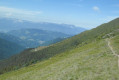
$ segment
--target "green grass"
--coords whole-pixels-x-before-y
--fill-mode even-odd
[[[25,67],[21,69],[14,71],[6,73],[2,75],[0,75],[0,80],[119,80],[119,75],[118,77],[119,71],[117,63],[117,57],[113,56],[111,52],[109,47],[107,46],[107,42],[104,40],[100,40],[102,41],[95,42],[85,45],[81,47],[78,47],[70,51],[64,52],[66,53],[59,54],[49,59],[27,67]]]
[[[115,37],[111,39],[111,43],[113,47],[114,51],[115,49],[116,54],[118,54],[119,56],[119,36],[115,36]]]

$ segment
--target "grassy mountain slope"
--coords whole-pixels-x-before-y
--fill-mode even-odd
[[[119,56],[119,35],[117,36],[115,36],[115,37],[111,39],[111,43],[113,47],[114,51],[115,49],[116,54],[118,54]]]
[[[5,40],[0,38],[0,60],[3,59],[7,58],[13,55],[14,54],[18,53],[24,49],[23,47],[15,43]]]
[[[16,55],[6,60],[1,61],[0,64],[0,72],[3,73],[7,71],[13,70],[19,68],[29,65],[38,61],[42,61],[50,58],[58,54],[68,51],[77,47],[78,46],[86,45],[87,44],[91,42],[100,40],[101,39],[106,35],[114,31],[115,30],[119,29],[119,18],[117,19],[116,19],[108,23],[102,25],[94,29],[86,31],[80,34],[73,37],[60,42],[47,47],[41,50],[34,51],[36,52],[30,51],[33,49],[27,50],[26,51],[21,53],[21,54]]]
[[[18,70],[6,73],[0,76],[0,80],[36,80],[72,80],[107,80],[118,80],[119,78],[118,73],[119,75],[119,71],[117,65],[117,59],[112,53],[105,40],[100,40],[98,41],[94,41],[96,42],[89,43],[81,47],[79,45],[78,47],[74,49],[61,54],[55,56],[49,59],[36,64],[31,65]],[[119,45],[119,44],[115,44],[118,45]]]

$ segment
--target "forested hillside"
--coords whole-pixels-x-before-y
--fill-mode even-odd
[[[32,45],[33,46],[33,44],[35,44],[35,43],[31,43],[31,41],[27,41],[20,39],[19,37],[14,36],[10,34],[7,34],[7,33],[2,33],[2,32],[0,32],[0,38],[4,39],[4,40],[8,40],[8,41],[15,43],[24,47],[25,50],[27,47],[30,47],[30,45]],[[31,44],[30,43],[31,43]]]
[[[23,49],[24,51],[24,47],[21,46],[15,43],[11,42],[8,41],[0,38],[0,60],[3,59],[7,58],[13,55],[22,51]]]
[[[21,53],[6,60],[1,61],[0,64],[0,72],[3,73],[7,71],[14,70],[22,67],[27,66],[34,63],[38,61],[42,61],[50,58],[56,55],[57,54],[58,54],[68,51],[77,47],[81,47],[82,46],[90,43],[91,42],[100,40],[105,38],[107,37],[103,37],[106,35],[114,31],[115,30],[119,29],[119,18],[117,19],[116,19],[108,23],[102,24],[104,25],[98,26],[98,27],[91,30],[86,31],[81,33],[81,34],[75,36],[55,44],[44,48],[40,50],[32,51],[34,49],[26,50],[26,51]]]

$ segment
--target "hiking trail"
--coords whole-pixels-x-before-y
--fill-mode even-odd
[[[110,40],[111,39],[106,39],[107,43],[108,41],[108,46],[112,52],[113,54],[114,55],[118,57],[118,69],[119,67],[119,55],[117,54],[116,53],[111,45]]]

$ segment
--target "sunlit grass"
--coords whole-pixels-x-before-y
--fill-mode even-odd
[[[119,54],[119,36],[116,36],[110,40],[114,50],[115,50],[116,54]]]
[[[119,71],[119,70],[117,66],[117,57],[113,56],[110,50],[107,45],[107,42],[104,40],[96,42],[95,42],[85,45],[81,47],[77,47],[76,49],[69,51],[66,52],[55,56],[49,59],[38,63],[24,68],[20,69],[16,71],[6,73],[0,76],[0,80],[119,80],[119,75],[118,77]]]

